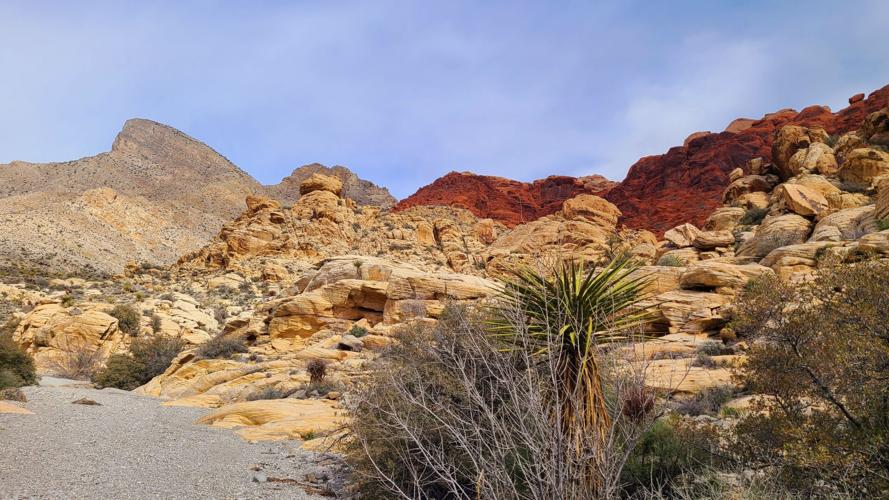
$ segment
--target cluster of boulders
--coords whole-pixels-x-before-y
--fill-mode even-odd
[[[723,330],[725,311],[733,296],[752,278],[773,273],[786,280],[805,280],[820,267],[859,259],[873,255],[889,255],[889,108],[869,114],[859,130],[832,138],[822,129],[791,125],[778,129],[772,148],[772,164],[757,158],[731,173],[730,182],[723,195],[724,205],[711,214],[702,228],[686,223],[666,231],[657,248],[657,265],[646,267],[644,271],[655,277],[653,305],[658,312],[657,324],[667,333],[731,334]]]

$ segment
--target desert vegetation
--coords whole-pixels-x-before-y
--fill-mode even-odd
[[[545,273],[523,270],[505,282],[496,308],[450,304],[436,325],[402,330],[398,342],[376,362],[375,374],[352,393],[349,456],[364,490],[373,496],[412,498],[824,498],[878,497],[887,489],[887,440],[889,341],[889,304],[882,289],[889,284],[889,265],[874,261],[829,269],[807,284],[790,286],[770,276],[750,283],[738,298],[731,325],[734,334],[750,344],[745,362],[734,370],[736,384],[710,387],[689,397],[646,388],[645,367],[623,349],[646,320],[646,311],[636,306],[643,297],[644,278],[628,279],[634,265],[619,261],[597,270],[571,263]],[[718,341],[701,343],[689,363],[713,363],[712,357],[734,353],[734,349]],[[749,407],[740,410],[724,404],[742,394],[755,394]]]

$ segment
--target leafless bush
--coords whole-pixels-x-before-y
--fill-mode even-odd
[[[84,346],[77,346],[72,350],[63,352],[62,354],[51,361],[49,371],[54,375],[64,378],[75,380],[82,380],[86,381],[91,380],[101,367],[102,355],[100,351]]]
[[[436,327],[420,327],[400,333],[399,342],[385,354],[371,378],[355,390],[349,403],[351,440],[348,452],[366,494],[389,498],[508,499],[578,499],[618,497],[621,487],[620,473],[636,441],[663,410],[643,385],[644,365],[622,357],[633,350],[613,349],[601,352],[602,378],[611,423],[603,440],[591,435],[583,436],[562,432],[559,416],[571,402],[562,399],[557,387],[559,356],[534,356],[535,349],[506,349],[485,331],[486,319],[482,313],[448,305]],[[518,339],[523,339],[523,321],[515,321]],[[592,472],[597,476],[594,481],[584,480]],[[552,353],[559,352],[554,341]]]

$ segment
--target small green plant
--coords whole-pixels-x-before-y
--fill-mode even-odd
[[[658,266],[677,267],[683,267],[686,265],[685,261],[677,256],[673,255],[664,255],[658,260],[657,264]]]
[[[251,394],[246,397],[247,401],[265,400],[284,399],[294,393],[298,389],[287,389],[271,386],[265,387],[258,391]]]
[[[169,366],[185,345],[181,339],[159,335],[149,338],[141,338],[136,340],[131,344],[129,354],[114,354],[108,360],[105,367],[93,377],[93,382],[99,387],[113,387],[126,390],[132,390],[146,383],[156,376],[162,374]]]
[[[347,333],[357,338],[365,337],[369,333],[367,329],[357,325],[353,325],[351,329]]]
[[[889,217],[885,218],[884,218],[877,221],[877,226],[880,231],[889,230]]]
[[[225,359],[229,358],[236,353],[244,353],[248,351],[246,343],[246,338],[242,336],[227,336],[219,335],[198,347],[196,354],[199,358],[206,359]]]
[[[158,334],[162,331],[162,322],[160,316],[154,313],[150,314],[150,325],[153,333]]]
[[[698,345],[696,349],[696,353],[712,356],[725,355],[734,354],[734,349],[726,345],[720,341],[707,341]]]
[[[70,294],[66,294],[66,295],[62,297],[61,302],[62,307],[66,307],[64,308],[71,307],[75,302],[75,297]]]
[[[124,333],[131,336],[137,336],[140,332],[140,316],[139,312],[131,306],[127,305],[116,305],[108,314],[110,315],[118,320],[118,328]]]
[[[21,348],[17,343],[13,341],[10,335],[0,334],[0,388],[9,387],[18,387],[36,383],[37,379],[33,360],[30,355]]]
[[[316,434],[314,430],[311,430],[302,435],[303,440],[308,441],[316,438]]]
[[[308,364],[306,370],[309,375],[311,384],[319,384],[324,380],[327,370],[327,362],[321,359],[313,359]]]
[[[739,225],[759,225],[768,213],[769,209],[767,208],[760,208],[754,207],[749,209],[748,209],[739,221]]]

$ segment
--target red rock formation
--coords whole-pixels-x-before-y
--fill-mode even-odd
[[[727,183],[727,174],[735,168],[744,166],[748,160],[760,156],[770,161],[771,144],[775,131],[784,125],[822,126],[829,134],[840,134],[856,129],[869,113],[889,105],[889,84],[835,114],[823,106],[810,106],[799,112],[784,110],[766,115],[763,119],[756,121],[736,132],[728,131],[692,139],[685,145],[672,148],[665,154],[642,158],[631,167],[624,181],[607,193],[604,197],[619,207],[623,214],[621,222],[629,227],[649,229],[659,234],[681,223],[688,222],[700,225],[711,211],[721,204],[720,196]]]
[[[451,172],[419,190],[414,194],[398,203],[393,210],[400,211],[414,206],[429,205],[444,205],[464,208],[469,210],[479,217],[495,219],[511,226],[535,220],[541,217],[554,213],[560,209],[564,201],[583,193],[602,194],[617,184],[597,175],[577,178],[566,176],[553,176],[527,183],[499,177],[478,175],[468,172]]]
[[[623,214],[621,222],[630,228],[647,229],[661,235],[666,230],[685,222],[701,225],[712,210],[721,205],[721,194],[727,184],[728,173],[753,158],[760,157],[770,160],[772,139],[776,130],[787,124],[824,127],[829,134],[839,134],[856,129],[868,114],[889,104],[889,85],[870,94],[866,99],[853,96],[848,107],[836,113],[824,106],[811,106],[799,111],[785,109],[769,114],[758,120],[743,118],[735,119],[722,133],[696,133],[691,135],[683,146],[673,147],[664,154],[642,158],[631,167],[624,181],[616,185],[600,176],[580,178],[553,176],[529,184],[503,178],[452,172],[428,185],[396,205],[395,211],[418,205],[446,205],[464,207],[480,217],[492,218],[512,226],[557,212],[565,200],[585,192],[603,196],[619,207]]]

